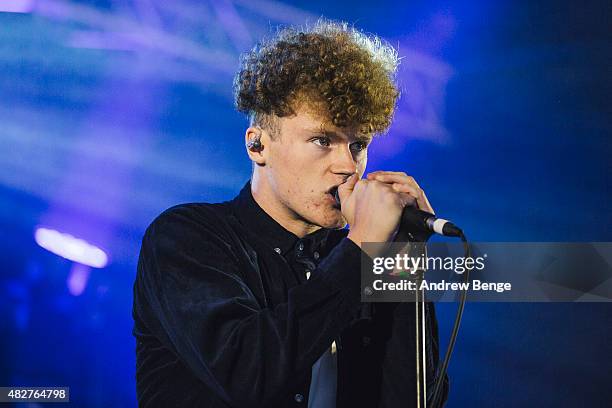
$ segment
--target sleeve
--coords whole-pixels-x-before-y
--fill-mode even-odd
[[[318,271],[305,283],[291,289],[288,294],[288,301],[273,308],[261,308],[251,292],[241,279],[240,265],[231,245],[210,227],[195,222],[183,214],[172,214],[159,217],[148,229],[144,236],[139,260],[137,282],[138,288],[159,328],[159,337],[190,369],[193,373],[229,405],[237,407],[269,406],[277,399],[290,391],[291,381],[310,372],[312,365],[349,322],[360,304],[359,288],[360,248],[345,237],[318,266]]]

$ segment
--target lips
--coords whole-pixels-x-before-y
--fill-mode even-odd
[[[334,208],[339,209],[340,209],[340,201],[338,193],[338,186],[333,186],[333,187],[329,189],[328,193],[332,198],[334,202]]]

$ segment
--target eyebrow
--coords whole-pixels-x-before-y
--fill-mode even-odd
[[[307,129],[309,132],[317,134],[323,134],[329,137],[335,138],[339,138],[338,133],[334,131],[325,129],[323,125],[321,127],[317,128],[311,128]],[[373,137],[364,135],[360,135],[355,137],[356,141],[360,142],[364,142],[368,144],[372,141]]]

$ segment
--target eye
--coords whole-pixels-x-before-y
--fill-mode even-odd
[[[353,151],[360,152],[366,149],[367,147],[367,143],[363,142],[359,141],[361,142],[355,142],[350,145],[350,146]]]
[[[317,137],[312,139],[313,142],[318,145],[322,147],[329,147],[331,143],[330,138],[322,136],[321,137]]]

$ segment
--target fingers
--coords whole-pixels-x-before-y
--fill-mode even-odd
[[[389,183],[392,187],[393,189],[399,193],[407,193],[412,195],[415,199],[421,197],[419,196],[423,193],[421,189],[408,184],[404,184],[396,182],[391,182],[393,183]],[[380,180],[376,180],[378,181],[385,182],[381,180]]]
[[[403,193],[408,194],[413,197],[413,200],[416,200],[417,207],[422,210],[435,214],[424,191],[420,187],[414,178],[403,172],[385,171],[377,171],[367,174],[367,180],[378,181],[392,185],[393,189],[399,193]]]
[[[376,180],[389,183],[392,182],[404,184],[408,184],[416,188],[420,188],[420,187],[414,178],[410,176],[403,172],[380,171],[376,171],[368,174],[367,176],[368,180]]]
[[[345,199],[350,196],[359,180],[359,174],[355,173],[349,177],[344,183],[338,186],[338,195],[342,203]]]
[[[409,206],[414,206],[416,203],[417,205],[417,200],[410,194],[404,193],[400,193],[400,197],[402,201],[402,203],[404,207]]]

